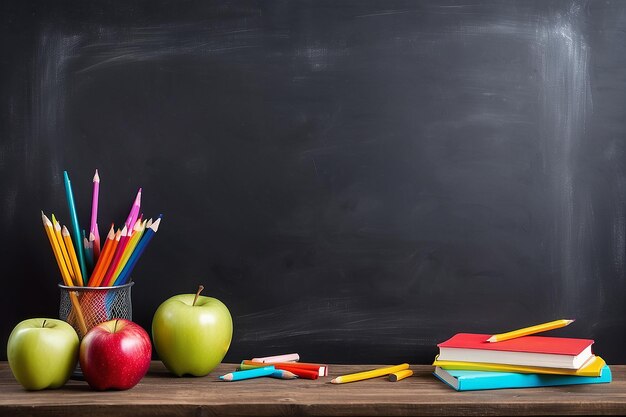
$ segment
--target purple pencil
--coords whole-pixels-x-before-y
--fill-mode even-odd
[[[93,241],[93,245],[94,261],[96,261],[99,255],[100,251],[100,238],[98,230],[97,221],[97,217],[99,197],[99,193],[100,179],[98,174],[98,170],[96,168],[95,174],[93,178],[93,196],[92,200],[91,221],[90,227],[89,240]]]
[[[135,223],[138,217],[139,212],[141,203],[141,196],[142,190],[140,187],[139,189],[130,212],[125,223],[128,229],[131,230]]]

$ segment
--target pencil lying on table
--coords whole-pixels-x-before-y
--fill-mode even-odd
[[[294,369],[302,369],[307,370],[319,372],[319,376],[328,376],[328,366],[323,364],[319,364],[299,362],[278,362],[270,364],[273,365],[278,369],[285,369],[291,371]],[[240,365],[242,368],[245,367],[255,366],[258,367],[266,366],[269,364],[248,360],[243,360]]]
[[[384,376],[401,371],[405,370],[409,368],[409,364],[405,363],[400,365],[389,367],[376,369],[368,371],[351,374],[340,376],[330,381],[332,382],[330,383],[337,384],[353,382]]]
[[[219,377],[221,380],[228,381],[236,381],[267,376],[271,376],[276,370],[273,366],[266,366],[258,368],[234,372],[223,375]]]

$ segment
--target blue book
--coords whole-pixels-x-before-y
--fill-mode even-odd
[[[472,371],[462,370],[446,370],[436,366],[434,375],[438,378],[458,391],[501,389],[516,388],[539,387],[584,384],[609,383],[612,379],[611,372],[607,364],[601,370],[600,376],[596,377],[563,375],[543,374],[527,374],[504,372]]]

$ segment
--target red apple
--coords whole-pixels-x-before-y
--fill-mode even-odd
[[[151,362],[151,344],[149,335],[142,327],[130,321],[123,319],[113,319],[93,327],[85,336],[80,344],[79,360],[85,379],[92,389],[100,390],[113,389],[123,390],[131,388],[137,384],[147,372]]]

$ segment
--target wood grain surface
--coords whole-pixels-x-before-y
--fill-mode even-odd
[[[92,391],[85,382],[72,380],[61,389],[35,392],[24,391],[14,379],[7,363],[0,364],[0,416],[98,416],[113,415],[117,417],[130,416],[244,416],[299,415],[364,416],[381,415],[398,416],[421,415],[572,415],[626,414],[626,366],[612,366],[614,380],[611,384],[456,393],[431,375],[433,367],[425,365],[410,366],[415,375],[395,384],[384,378],[333,386],[329,381],[335,376],[373,368],[377,365],[330,365],[330,376],[315,381],[305,380],[290,381],[267,378],[230,383],[218,381],[217,376],[234,370],[235,364],[222,364],[206,378],[179,378],[169,375],[160,362],[153,362],[149,374],[132,390],[99,392]]]

